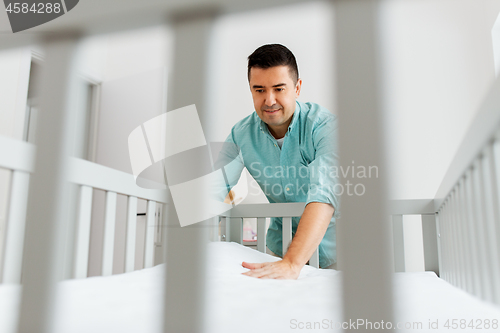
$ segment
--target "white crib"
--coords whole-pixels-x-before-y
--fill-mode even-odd
[[[86,277],[92,188],[106,190],[106,219],[102,274],[111,275],[113,257],[114,213],[117,193],[128,195],[126,272],[133,271],[136,209],[137,198],[148,200],[148,228],[145,251],[145,267],[153,266],[155,204],[168,205],[170,201],[168,191],[146,190],[135,186],[132,176],[82,160],[69,158],[67,144],[71,129],[71,97],[74,91],[74,60],[79,41],[84,36],[166,22],[174,27],[175,39],[174,72],[168,99],[170,110],[195,103],[206,135],[210,139],[209,86],[210,60],[215,51],[210,48],[210,34],[216,18],[226,12],[250,10],[283,4],[291,1],[149,1],[136,2],[112,0],[104,1],[86,0],[78,4],[79,12],[69,21],[64,16],[50,23],[50,33],[5,35],[0,38],[0,48],[14,47],[40,41],[46,52],[46,63],[42,79],[42,111],[39,121],[39,141],[36,149],[28,144],[4,138],[0,140],[0,167],[12,170],[12,177],[4,264],[2,268],[2,283],[24,281],[17,332],[50,332],[56,314],[55,293],[62,262],[59,255],[63,223],[69,211],[75,213],[78,229],[72,265],[74,277]],[[338,82],[341,162],[355,160],[364,165],[379,165],[381,178],[367,180],[365,196],[345,197],[342,202],[342,218],[338,225],[338,266],[342,273],[342,320],[347,321],[362,318],[373,321],[394,320],[393,285],[393,262],[397,271],[404,270],[401,215],[422,214],[426,270],[438,272],[441,278],[488,301],[500,304],[500,210],[497,160],[500,155],[497,131],[500,124],[500,82],[494,85],[435,197],[428,200],[388,202],[384,177],[385,153],[382,137],[382,98],[378,87],[381,79],[378,1],[334,1],[336,16]],[[167,231],[163,242],[166,262],[162,316],[164,332],[203,332],[207,314],[206,265],[206,244],[215,226],[209,222],[180,228],[173,205],[163,210],[162,225]],[[241,226],[237,218],[258,217],[258,249],[264,251],[264,217],[284,216],[284,246],[291,241],[291,217],[301,215],[303,204],[264,206],[238,206],[224,216],[226,240],[241,241]],[[78,204],[72,204],[68,182],[79,186]],[[316,252],[310,262],[314,266],[318,261]],[[388,215],[393,215],[393,226],[388,221]],[[44,32],[44,25],[32,30]]]

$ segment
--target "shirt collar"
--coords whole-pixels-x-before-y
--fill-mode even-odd
[[[292,130],[296,125],[299,122],[298,117],[299,119],[299,114],[301,109],[300,105],[298,101],[296,101],[296,106],[293,116],[292,114],[292,119],[290,123],[288,128],[288,132],[291,132]]]

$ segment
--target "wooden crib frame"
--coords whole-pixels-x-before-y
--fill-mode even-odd
[[[170,110],[196,103],[207,138],[211,138],[209,117],[203,115],[210,111],[208,77],[211,69],[209,60],[214,54],[210,44],[211,30],[217,18],[225,13],[259,9],[302,1],[278,0],[272,1],[217,0],[158,1],[82,0],[71,13],[44,25],[31,29],[30,33],[0,36],[0,49],[40,43],[45,50],[46,62],[42,75],[41,108],[36,156],[33,147],[23,143],[0,140],[0,167],[13,170],[9,230],[7,253],[5,280],[19,281],[20,240],[25,236],[22,296],[18,332],[50,332],[54,316],[54,295],[59,262],[57,253],[65,207],[70,205],[64,186],[69,179],[80,185],[79,236],[88,233],[90,193],[97,175],[112,171],[102,167],[67,158],[72,113],[71,102],[76,74],[73,65],[79,40],[86,36],[162,23],[171,24],[175,35],[174,70],[168,102]],[[498,188],[497,166],[498,148],[496,131],[500,123],[499,83],[497,82],[447,174],[435,198],[422,201],[388,203],[384,176],[366,181],[367,192],[361,197],[344,197],[342,204],[342,221],[337,226],[339,268],[343,271],[344,320],[392,321],[393,317],[391,228],[394,236],[396,267],[402,267],[400,246],[401,214],[424,214],[424,229],[429,267],[436,270],[435,248],[438,252],[440,277],[500,305],[500,274],[498,258],[500,238]],[[341,163],[354,160],[362,165],[377,165],[383,174],[385,167],[382,114],[384,108],[380,86],[383,70],[380,60],[379,27],[379,0],[336,0],[335,7],[336,50],[340,132]],[[205,243],[212,225],[207,223],[180,229],[174,207],[170,206],[163,215],[163,223],[168,229],[165,245],[167,266],[165,284],[164,325],[166,332],[202,332],[204,320]],[[118,192],[129,196],[129,222],[134,218],[134,197],[149,200],[149,218],[156,202],[163,204],[170,202],[169,192],[143,191],[117,182],[101,188],[107,191],[106,243],[112,236],[113,206]],[[74,276],[84,276],[86,244],[78,243]],[[112,251],[106,244],[103,265],[103,274],[109,274]],[[477,237],[467,239],[465,230],[475,230],[474,221],[479,221]],[[86,179],[80,171],[93,167],[95,175]],[[242,217],[243,207],[236,207],[229,217]],[[151,255],[151,236],[148,232],[147,257]],[[393,229],[386,218],[390,213],[395,216]],[[279,212],[278,216],[294,217],[297,213]],[[27,210],[25,233],[21,223]],[[127,256],[127,271],[131,267],[129,254]],[[434,231],[438,236],[435,242],[431,241]],[[469,252],[461,253],[463,244]],[[231,224],[231,234],[237,233]]]

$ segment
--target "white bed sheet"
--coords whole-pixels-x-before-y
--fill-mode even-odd
[[[286,332],[309,331],[334,332],[341,321],[341,273],[337,271],[316,269],[308,266],[304,267],[298,280],[261,280],[241,275],[246,269],[240,266],[242,261],[259,262],[278,260],[273,257],[242,246],[238,244],[221,242],[209,244],[209,270],[207,280],[208,290],[206,324],[206,332],[212,333],[237,332]],[[161,311],[162,283],[164,267],[160,266],[120,275],[65,281],[60,284],[57,310],[58,318],[53,331],[59,333],[109,333],[113,332],[126,333],[161,333]],[[500,308],[477,299],[441,280],[433,272],[419,273],[399,273],[395,275],[396,303],[397,318],[394,323],[399,322],[401,326],[407,323],[422,322],[422,329],[403,329],[397,331],[408,332],[431,332],[450,331],[443,326],[449,318],[450,327],[454,318],[460,326],[460,319],[465,319],[468,325],[472,319],[475,328],[467,327],[455,331],[460,332],[499,332],[500,328],[484,330],[484,320],[500,320]],[[20,287],[4,284],[0,289],[0,333],[13,333],[19,300]],[[429,322],[435,324],[437,319],[439,329],[429,328]],[[478,320],[483,320],[483,329],[477,330]]]

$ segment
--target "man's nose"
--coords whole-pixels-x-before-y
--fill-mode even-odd
[[[267,106],[271,106],[275,104],[276,104],[276,102],[274,94],[275,93],[269,92],[266,97],[265,103]]]

